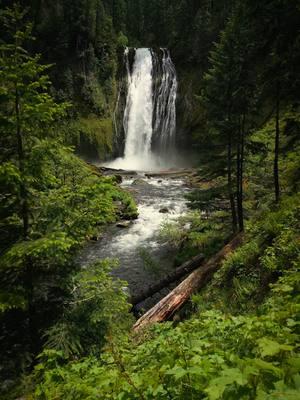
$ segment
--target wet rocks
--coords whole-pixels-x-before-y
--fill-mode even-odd
[[[120,228],[127,228],[131,225],[131,221],[121,221],[116,224],[116,226]]]
[[[132,171],[119,169],[110,168],[102,166],[100,167],[96,167],[105,175],[114,175],[131,176],[136,176],[137,174],[137,172],[136,171]]]
[[[96,242],[102,239],[102,235],[100,234],[96,234],[92,236],[88,239],[91,241]]]
[[[143,179],[142,178],[138,178],[136,179],[132,182],[133,187],[134,186],[145,185],[149,185],[149,183]]]
[[[122,175],[120,175],[116,174],[115,176],[114,174],[115,181],[119,184],[121,184],[123,180]]]
[[[159,210],[159,214],[160,213],[164,214],[169,213],[169,209],[165,207],[163,208],[162,208]]]
[[[184,178],[194,171],[192,170],[194,169],[183,169],[185,168],[181,169],[175,170],[177,169],[163,170],[158,172],[154,172],[145,174],[146,177],[149,178],[174,178]]]

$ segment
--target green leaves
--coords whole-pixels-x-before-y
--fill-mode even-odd
[[[109,273],[112,268],[116,267],[117,262],[112,260],[105,260],[95,264],[84,270],[72,279],[70,286],[72,295],[67,304],[65,304],[63,318],[56,324],[47,331],[47,340],[46,347],[52,349],[63,352],[64,356],[69,359],[73,357],[83,356],[92,354],[99,355],[105,342],[105,335],[113,331],[115,335],[123,335],[131,325],[132,321],[129,312],[130,305],[127,302],[127,296],[124,292],[124,288],[126,283],[112,278]]]
[[[133,218],[136,214],[136,206],[130,195],[118,188],[113,179],[102,177],[100,172],[90,167],[73,154],[73,149],[67,148],[61,122],[70,104],[56,102],[50,90],[51,83],[47,75],[50,65],[42,65],[41,55],[32,55],[27,49],[28,42],[32,41],[31,31],[32,25],[27,23],[25,13],[18,4],[1,12],[0,18],[4,25],[3,38],[9,43],[1,42],[0,57],[0,145],[1,149],[0,164],[0,232],[1,236],[0,251],[0,296],[1,330],[0,342],[2,358],[0,368],[2,374],[8,363],[10,370],[7,376],[15,369],[26,369],[35,354],[29,357],[27,353],[37,353],[44,340],[42,336],[48,328],[52,338],[51,347],[62,349],[67,357],[93,352],[98,354],[104,342],[104,336],[114,323],[110,310],[114,310],[122,319],[127,310],[125,296],[118,285],[112,282],[104,265],[98,266],[103,271],[92,276],[77,277],[76,290],[69,286],[70,278],[79,268],[74,261],[76,250],[89,238],[99,233],[100,227],[124,217]],[[104,119],[100,123],[93,117],[91,131],[97,126],[108,137],[103,149],[111,148],[111,121]],[[94,75],[88,84],[95,83],[95,96],[99,87],[98,76]],[[69,134],[72,127],[65,121]],[[64,311],[68,318],[61,318]],[[98,110],[102,104],[96,104]],[[50,327],[57,320],[57,325]],[[80,322],[86,323],[84,328]],[[74,297],[71,303],[72,292]]]
[[[280,343],[274,341],[267,338],[262,338],[257,341],[259,348],[260,353],[262,357],[270,356],[274,356],[282,351],[292,351],[295,347],[284,344],[278,344]]]
[[[176,381],[184,377],[188,374],[188,371],[180,366],[174,366],[174,367],[166,372],[166,375],[172,375]]]
[[[27,303],[27,302],[24,296],[24,292],[23,294],[21,289],[19,293],[15,288],[15,292],[10,292],[3,290],[0,291],[0,314],[10,310],[15,309],[26,309]]]
[[[5,253],[1,259],[2,270],[11,268],[18,269],[25,268],[27,260],[30,260],[33,270],[36,264],[40,266],[38,267],[47,269],[52,265],[63,265],[67,260],[69,251],[76,242],[70,238],[63,232],[55,232],[36,240],[20,242],[14,245]]]
[[[235,384],[241,386],[246,385],[247,381],[241,371],[235,368],[229,368],[222,371],[221,376],[217,378],[211,380],[207,389],[205,390],[208,394],[210,400],[216,400],[221,399],[223,394],[228,386]]]
[[[46,392],[49,400],[57,396],[72,400],[68,390],[73,387],[72,397],[77,397],[100,386],[102,399],[140,399],[142,394],[146,400],[162,400],[169,398],[176,400],[187,400],[201,398],[210,400],[271,399],[295,399],[299,383],[298,330],[299,326],[297,316],[299,312],[299,284],[300,274],[296,269],[288,268],[278,282],[272,287],[272,291],[266,302],[256,310],[242,315],[233,315],[219,311],[214,303],[208,311],[202,311],[175,327],[170,324],[158,325],[139,339],[121,336],[117,340],[110,337],[100,360],[96,361],[91,371],[85,360],[79,361],[75,369],[71,363],[58,371],[65,375],[65,382],[58,384],[54,377],[58,369],[52,369],[44,374],[36,392],[37,399],[42,399]],[[258,255],[262,248],[257,243],[252,247],[246,245],[239,255],[227,263],[234,262],[238,271],[244,256],[246,265]],[[83,298],[94,295],[102,284],[91,274],[86,275],[87,281],[83,287]],[[96,311],[95,317],[92,309],[88,312],[92,317],[91,323],[99,322]],[[216,295],[217,290],[215,286],[211,294]],[[293,263],[295,252],[288,262]]]

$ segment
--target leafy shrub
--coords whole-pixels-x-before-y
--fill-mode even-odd
[[[137,213],[136,205],[130,195],[118,187],[113,178],[104,177],[73,154],[70,150],[59,143],[38,141],[29,156],[32,170],[29,195],[30,212],[30,227],[28,239],[24,240],[18,235],[20,223],[13,205],[19,190],[11,190],[10,186],[14,187],[17,176],[12,168],[5,168],[9,173],[6,180],[7,199],[10,201],[11,219],[2,220],[2,229],[10,230],[10,239],[0,257],[0,316],[1,330],[0,345],[2,357],[0,370],[8,380],[32,361],[32,355],[40,349],[44,341],[43,334],[61,316],[70,293],[69,281],[71,276],[77,272],[78,267],[73,259],[75,254],[88,238],[99,233],[103,226],[124,217],[133,219]],[[74,321],[67,324],[63,319],[60,324],[52,328],[52,334],[68,354],[82,353],[93,346],[88,340],[84,341],[78,332],[79,328]],[[103,328],[102,333],[98,330],[99,352],[103,339],[105,325],[99,323]],[[100,273],[99,291],[108,280]],[[91,342],[96,344],[95,333],[92,328],[89,333]],[[34,326],[35,335],[33,339],[30,326]],[[68,339],[70,344],[68,352],[67,348]],[[105,267],[102,273],[107,274]],[[74,333],[73,341],[69,340]]]
[[[94,264],[87,269],[82,271],[72,278],[70,285],[71,298],[65,302],[63,316],[59,322],[51,327],[46,333],[47,338],[46,349],[51,349],[62,353],[65,358],[69,358],[94,354],[99,355],[105,342],[105,335],[113,329],[118,332],[119,335],[131,325],[132,321],[129,312],[130,305],[127,302],[127,296],[124,290],[126,286],[126,282],[114,279],[110,274],[111,269],[117,266],[117,262],[112,260],[105,260]]]
[[[176,263],[179,265],[185,261],[198,254],[201,253],[208,257],[213,254],[222,246],[227,235],[222,222],[223,215],[220,211],[212,213],[208,219],[206,214],[198,211],[192,211],[181,217],[176,221],[170,222],[166,222],[162,225],[160,233],[160,239],[168,242],[179,250],[176,259]]]
[[[103,399],[186,399],[199,398],[212,400],[223,399],[263,399],[268,398],[297,399],[299,387],[299,356],[297,352],[297,312],[299,308],[299,294],[300,274],[294,270],[287,274],[273,287],[270,299],[257,313],[237,317],[212,310],[195,317],[174,328],[169,324],[155,327],[151,339],[139,345],[124,341],[118,345],[113,341],[108,342],[107,350],[100,361],[91,358],[65,365],[59,365],[57,361],[53,364],[53,354],[36,369],[36,375],[40,381],[35,392],[35,399],[45,399],[64,398],[68,399],[95,398],[99,396]]]

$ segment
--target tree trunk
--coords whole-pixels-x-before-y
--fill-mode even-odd
[[[130,300],[130,303],[134,306],[150,297],[161,290],[166,287],[170,284],[177,281],[200,266],[203,262],[205,258],[203,254],[201,254],[194,257],[190,260],[174,270],[157,283],[156,283],[137,295],[133,295]]]
[[[245,121],[245,117],[243,114],[242,120],[239,124],[239,132],[237,142],[237,199],[237,208],[238,220],[239,230],[241,233],[244,229],[244,224],[243,201],[243,176],[244,154],[244,131]]]
[[[27,193],[25,178],[25,166],[24,164],[25,158],[22,133],[21,129],[20,110],[20,96],[17,87],[15,87],[15,102],[16,124],[17,148],[18,154],[19,168],[21,180],[20,181],[20,200],[21,198],[20,210],[21,218],[23,222],[23,240],[28,240],[29,228],[29,213]],[[33,285],[32,268],[30,259],[27,256],[24,262],[24,286],[26,291],[27,303],[28,332],[30,347],[32,354],[35,354],[37,346],[37,335],[35,323],[35,313],[33,301]]]
[[[280,125],[279,121],[280,113],[280,86],[279,82],[277,82],[276,95],[276,115],[275,138],[274,159],[274,181],[275,199],[276,203],[278,203],[280,199],[280,193],[279,172],[279,152],[280,130]]]
[[[243,189],[244,169],[244,159],[245,139],[245,116],[244,114],[243,118],[241,136],[241,146],[240,167],[240,187],[239,191],[240,199],[239,203],[240,207],[239,213],[240,215],[240,232],[244,231],[244,217],[243,200],[244,194]]]
[[[22,132],[21,133],[20,110],[20,98],[19,93],[17,87],[15,89],[15,102],[16,124],[17,145],[18,155],[19,167],[21,179],[20,188],[20,195],[21,201],[20,208],[21,218],[23,222],[23,237],[25,241],[28,238],[29,220],[28,203],[26,186],[25,179],[24,154]]]
[[[237,140],[237,149],[236,168],[236,192],[237,212],[237,216],[239,228],[240,231],[240,203],[239,205],[240,199],[240,168],[241,148],[241,121],[239,121],[239,126]]]
[[[232,217],[232,228],[234,234],[237,230],[237,218],[235,204],[234,195],[232,187],[232,144],[231,133],[228,133],[227,155],[227,178],[228,194],[230,202],[231,211]]]
[[[241,244],[243,235],[239,234],[219,252],[206,263],[193,272],[178,286],[145,314],[136,322],[133,328],[134,331],[138,331],[154,323],[166,321],[189,299],[191,295],[200,289],[205,286],[205,285],[216,271],[220,268],[224,259]]]
[[[32,268],[32,262],[30,257],[27,257],[25,261],[25,285],[27,301],[27,311],[28,329],[28,333],[30,346],[30,350],[32,354],[36,354],[39,348],[40,342],[37,326],[36,308],[34,302],[34,280]]]

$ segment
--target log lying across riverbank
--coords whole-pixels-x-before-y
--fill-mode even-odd
[[[166,275],[163,279],[147,288],[147,289],[137,295],[133,295],[130,300],[130,303],[134,306],[152,296],[156,293],[160,291],[172,283],[177,281],[193,271],[197,268],[203,263],[205,255],[201,254],[194,257]]]
[[[191,297],[191,295],[200,289],[205,286],[205,285],[216,271],[221,267],[222,261],[242,243],[242,234],[236,235],[236,237],[214,256],[203,265],[198,268],[193,272],[178,286],[146,313],[137,321],[133,327],[134,331],[138,331],[154,323],[166,321]]]

